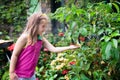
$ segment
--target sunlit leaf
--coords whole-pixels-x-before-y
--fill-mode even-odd
[[[116,39],[112,39],[113,46],[116,48],[118,47],[118,41]]]

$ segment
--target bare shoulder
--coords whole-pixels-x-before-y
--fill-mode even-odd
[[[13,53],[14,54],[16,54],[18,56],[19,55],[21,50],[25,47],[27,40],[27,34],[23,34],[25,33],[21,34],[17,41],[16,40],[15,47]]]
[[[24,34],[21,34],[20,38],[19,36],[20,39],[27,40],[28,36],[28,34],[26,33],[22,33]]]
[[[24,33],[22,34],[21,34],[17,41],[17,42],[26,43],[27,42],[28,34]]]

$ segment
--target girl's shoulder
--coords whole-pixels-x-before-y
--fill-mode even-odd
[[[28,37],[29,37],[28,33],[22,33],[20,37],[22,38],[20,39],[24,42],[22,43],[25,43],[25,47],[27,43],[28,45]]]
[[[22,38],[27,39],[28,37],[28,33],[22,33],[21,36]]]
[[[26,33],[22,33],[20,37],[18,38],[21,40],[25,42],[26,43],[28,39],[28,34]]]

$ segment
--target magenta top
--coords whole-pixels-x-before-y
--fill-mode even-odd
[[[21,53],[18,58],[18,60],[16,64],[15,72],[18,76],[19,77],[28,78],[32,77],[33,73],[34,75],[35,69],[35,68],[37,64],[39,58],[40,52],[42,45],[42,40],[38,40],[34,45],[29,45],[21,51]]]

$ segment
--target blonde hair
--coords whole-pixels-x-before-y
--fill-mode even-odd
[[[28,19],[25,30],[23,31],[26,33],[28,33],[28,38],[31,44],[34,42],[35,38],[38,34],[37,35],[39,25],[41,24],[41,20],[46,19],[44,20],[48,21],[48,18],[46,14],[39,13],[35,13],[31,15]]]

